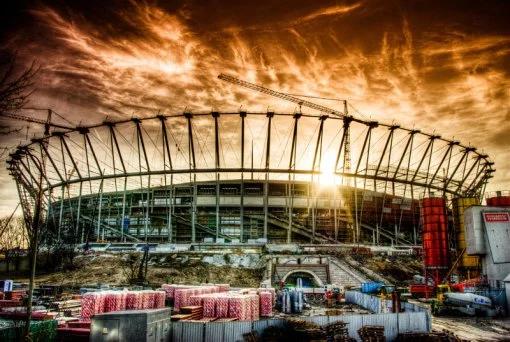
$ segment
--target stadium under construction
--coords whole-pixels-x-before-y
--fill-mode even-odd
[[[10,171],[16,180],[26,217],[32,214],[38,186],[42,183],[42,216],[50,229],[47,238],[56,237],[71,242],[100,241],[143,241],[183,243],[209,241],[246,242],[255,240],[282,243],[294,242],[325,243],[346,242],[417,245],[421,239],[420,198],[432,196],[481,198],[486,183],[494,170],[488,156],[459,142],[397,125],[364,120],[348,115],[346,104],[343,112],[331,111],[327,114],[225,112],[183,113],[105,122],[97,125],[58,129],[17,149],[8,162]]]
[[[75,127],[52,124],[50,110],[44,136],[18,148],[8,161],[8,167],[17,184],[25,219],[29,222],[38,209],[48,229],[45,238],[77,243],[89,241],[145,241],[179,243],[221,241],[241,243],[253,241],[283,243],[297,242],[320,243],[353,242],[357,243],[418,245],[424,220],[420,214],[420,198],[437,196],[450,199],[468,197],[479,201],[494,170],[489,157],[471,146],[418,130],[364,119],[350,115],[347,100],[342,111],[333,109],[222,74],[219,79],[298,104],[300,111],[293,113],[266,113],[234,112],[182,113],[104,122],[96,125]],[[307,114],[301,112],[303,106],[321,113]]]

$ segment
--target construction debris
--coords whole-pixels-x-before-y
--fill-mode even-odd
[[[351,338],[349,337],[347,325],[348,323],[343,322],[341,321],[337,321],[339,322],[332,323],[324,327],[329,341],[342,342],[347,341],[351,341]]]
[[[358,333],[362,341],[367,342],[385,342],[386,340],[384,334],[384,326],[374,326],[366,325],[359,329],[358,328]]]

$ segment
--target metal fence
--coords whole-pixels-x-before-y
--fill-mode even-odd
[[[328,316],[321,316],[303,317],[302,319],[323,326],[332,323],[340,321],[347,323],[349,336],[359,341],[358,329],[365,325],[379,325],[384,326],[386,339],[391,342],[396,339],[399,333],[410,332],[426,332],[430,331],[430,315],[426,312],[407,312],[399,313]],[[257,321],[236,322],[218,323],[173,322],[171,331],[172,341],[195,342],[199,342],[222,341],[226,342],[243,341],[243,335],[252,331],[256,331],[259,335],[269,326],[284,326],[287,322],[283,319],[266,319]]]
[[[346,291],[345,298],[347,303],[353,303],[358,305],[374,313],[388,313],[392,311],[392,300],[383,300],[379,297],[366,294],[356,291]],[[407,302],[403,302],[401,305],[405,312],[426,312],[430,313],[430,308],[422,305]]]

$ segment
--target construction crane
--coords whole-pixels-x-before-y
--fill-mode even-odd
[[[350,121],[359,121],[348,114],[347,100],[343,100],[344,106],[344,112],[321,105],[284,93],[273,90],[260,85],[254,84],[237,78],[227,74],[222,73],[217,77],[221,80],[234,84],[269,95],[275,97],[291,102],[296,103],[301,107],[303,106],[320,111],[321,112],[333,115],[344,119],[344,141],[343,150],[344,154],[343,163],[343,172],[351,173],[350,141]]]
[[[48,112],[47,119],[45,120],[34,118],[18,114],[10,113],[5,113],[7,112],[2,113],[0,117],[4,117],[27,122],[40,124],[45,126],[45,131],[44,135],[47,136],[49,135],[49,127],[53,127],[63,129],[72,129],[74,128],[69,126],[58,124],[54,124],[56,123],[51,122],[52,110],[48,108]]]

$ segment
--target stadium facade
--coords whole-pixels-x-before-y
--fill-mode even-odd
[[[57,130],[17,148],[8,161],[8,169],[15,178],[26,220],[32,217],[40,183],[43,196],[43,219],[49,230],[47,237],[62,239],[69,242],[100,241],[147,241],[181,243],[212,241],[248,242],[252,241],[329,243],[354,242],[415,244],[420,241],[419,198],[433,195],[449,198],[482,197],[487,183],[494,171],[492,161],[474,147],[419,130],[355,118],[297,113],[210,112],[206,113],[183,113],[105,122],[97,125]]]

